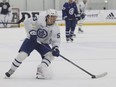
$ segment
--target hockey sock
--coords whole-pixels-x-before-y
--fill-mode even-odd
[[[54,57],[51,52],[49,52],[45,54],[43,59],[42,60],[41,64],[39,65],[43,67],[48,67],[51,63],[51,62],[54,58]]]
[[[23,60],[28,56],[27,53],[23,52],[20,52],[17,57],[16,57],[12,63],[11,69],[15,71],[22,63]]]

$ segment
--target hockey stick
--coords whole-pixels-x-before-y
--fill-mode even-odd
[[[72,64],[86,73],[91,76],[92,79],[100,78],[106,76],[107,74],[107,72],[105,72],[101,74],[97,75],[92,74],[81,67],[76,64],[65,57],[61,55],[59,55],[59,56]]]
[[[95,79],[100,78],[105,76],[109,73],[105,72],[104,73],[97,75],[95,75],[89,72],[76,64],[70,60],[60,54],[59,56],[65,60],[69,62],[75,66],[80,69],[86,73],[91,76],[92,79]],[[47,49],[51,51],[53,51],[40,42],[37,42],[46,48]]]

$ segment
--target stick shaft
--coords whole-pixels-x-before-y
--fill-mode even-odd
[[[86,73],[93,77],[94,75],[84,69],[76,64],[65,57],[61,55],[59,56],[72,64]]]

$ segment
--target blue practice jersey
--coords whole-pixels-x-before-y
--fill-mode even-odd
[[[64,19],[68,18],[69,19],[75,19],[78,13],[77,6],[75,2],[71,3],[66,2],[63,6],[62,13],[63,20]]]

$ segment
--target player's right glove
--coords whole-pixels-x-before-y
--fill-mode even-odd
[[[86,15],[87,14],[82,13],[81,15],[81,19],[84,19]]]
[[[79,14],[77,15],[76,16],[76,20],[79,21],[81,19],[81,15]]]
[[[52,49],[52,55],[58,57],[60,54],[60,50],[59,52],[58,46],[54,46]]]
[[[36,32],[35,30],[32,30],[29,32],[30,36],[30,40],[35,41],[36,41],[37,37]]]

